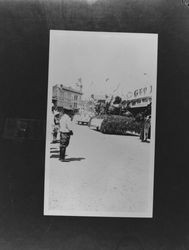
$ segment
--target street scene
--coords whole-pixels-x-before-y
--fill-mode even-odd
[[[123,217],[152,217],[153,197],[153,191],[155,115],[156,67],[157,59],[156,55],[157,37],[127,34],[119,37],[108,33],[72,32],[53,32],[51,34],[49,65],[49,81],[46,149],[45,182],[44,215],[104,216]],[[95,48],[98,43],[98,51],[95,52]],[[119,67],[114,59],[116,55]],[[124,70],[126,65],[128,69]]]
[[[75,125],[74,131],[74,135],[71,139],[66,155],[66,162],[59,162],[59,143],[51,144],[50,173],[51,178],[50,180],[49,209],[62,210],[74,210],[76,207],[78,211],[113,212],[125,211],[134,213],[141,212],[145,212],[149,205],[148,198],[148,186],[149,172],[149,155],[150,143],[142,144],[137,136],[133,136],[107,135],[91,129],[87,126]]]

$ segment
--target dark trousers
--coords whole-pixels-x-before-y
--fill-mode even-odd
[[[60,155],[59,159],[64,160],[65,158],[66,148],[64,147],[60,147]]]
[[[57,140],[58,128],[56,126],[53,130],[53,141],[56,142]]]
[[[65,159],[66,147],[69,145],[70,137],[69,133],[66,133],[60,132],[60,159],[63,160]]]
[[[142,124],[142,127],[140,133],[140,138],[143,142],[144,138],[144,124]]]
[[[53,132],[53,141],[56,141],[57,139],[57,132]]]

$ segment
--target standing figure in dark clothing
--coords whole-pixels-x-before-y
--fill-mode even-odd
[[[143,141],[147,142],[149,137],[150,130],[151,124],[151,116],[147,116],[145,120],[144,129],[144,140]]]
[[[59,129],[59,113],[56,107],[53,107],[52,109],[52,113],[51,115],[52,119],[51,123],[52,121],[52,134],[53,138],[52,139],[52,143],[56,143],[57,141],[57,137]]]
[[[141,121],[140,119],[141,123],[141,127],[140,136],[141,141],[144,141],[144,129],[145,117],[143,113],[141,115]]]
[[[59,159],[64,162],[65,158],[66,149],[69,144],[70,140],[70,136],[73,135],[72,126],[72,124],[71,119],[69,115],[69,111],[65,109],[64,110],[60,112],[59,131],[60,129],[60,155]]]
[[[57,112],[55,112],[54,121],[54,126],[53,141],[56,142],[57,142],[57,138],[59,130],[59,113]]]

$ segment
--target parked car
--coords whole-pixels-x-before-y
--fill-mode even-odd
[[[82,125],[88,125],[91,118],[90,115],[86,114],[80,114],[82,115],[78,115],[76,119],[77,119],[77,124]]]

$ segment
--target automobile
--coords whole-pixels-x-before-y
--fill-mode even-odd
[[[92,119],[91,117],[90,124],[89,125],[90,129],[97,129],[95,130],[100,131],[102,122],[103,122],[103,118],[101,118],[93,117]]]
[[[88,125],[91,118],[89,114],[80,114],[82,115],[78,115],[76,119],[77,119],[76,123],[80,125]]]

